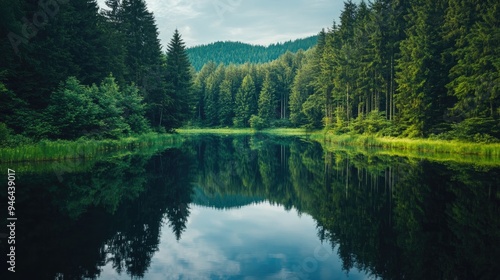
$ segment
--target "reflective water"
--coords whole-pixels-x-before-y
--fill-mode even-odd
[[[188,139],[181,148],[125,153],[98,160],[9,166],[17,170],[16,276],[2,279],[402,279],[497,279],[500,271],[500,194],[498,165],[461,164],[450,162],[441,163],[396,157],[367,155],[354,151],[325,151],[320,144],[302,139],[258,136],[218,137],[201,136]],[[5,239],[1,239],[0,252],[7,252]]]

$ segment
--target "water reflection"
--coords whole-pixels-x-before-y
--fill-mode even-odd
[[[32,171],[19,174],[17,199],[19,223],[17,231],[18,279],[128,279],[132,277],[147,279],[243,279],[248,276],[258,279],[496,279],[500,271],[496,263],[500,256],[500,211],[499,168],[455,163],[439,163],[357,153],[353,151],[325,151],[320,144],[303,139],[260,136],[216,137],[191,137],[181,149],[169,149],[155,154],[127,155],[82,164],[60,178],[53,172]],[[2,251],[6,250],[2,239]]]

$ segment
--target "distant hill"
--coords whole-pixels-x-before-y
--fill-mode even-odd
[[[186,49],[192,64],[198,72],[208,61],[212,60],[217,64],[222,63],[227,65],[232,63],[235,64],[243,64],[247,62],[254,63],[265,63],[276,59],[288,51],[296,53],[299,49],[306,50],[311,48],[316,45],[318,36],[313,36],[305,38],[276,44],[272,44],[266,47],[264,46],[254,45],[238,42],[217,42],[206,45],[198,46]]]
[[[239,208],[256,203],[259,203],[265,201],[264,198],[256,197],[250,197],[239,195],[228,195],[212,194],[208,194],[200,187],[195,187],[194,192],[192,196],[192,202],[196,205],[217,209],[226,209]]]

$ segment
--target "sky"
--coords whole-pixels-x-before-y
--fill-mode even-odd
[[[188,47],[220,41],[238,41],[258,45],[264,45],[298,39],[317,34],[321,29],[331,27],[335,19],[337,22],[343,6],[343,0],[145,0],[149,10],[154,13],[159,31],[161,42],[165,49],[173,34],[175,29],[179,30],[184,41]],[[104,0],[98,0],[99,5],[103,7]]]
[[[281,279],[285,280],[302,279],[312,279],[365,280],[371,277],[365,272],[361,272],[357,269],[351,269],[348,273],[342,270],[342,262],[338,255],[337,246],[333,251],[330,243],[320,241],[317,235],[317,224],[312,217],[305,213],[299,215],[294,211],[286,211],[283,206],[272,205],[267,202],[232,209],[219,210],[191,204],[186,230],[181,234],[181,238],[178,242],[167,222],[163,224],[158,250],[152,258],[150,267],[144,276],[143,280],[186,279]],[[103,268],[99,279],[127,280],[131,277],[124,273],[119,275],[110,262]]]

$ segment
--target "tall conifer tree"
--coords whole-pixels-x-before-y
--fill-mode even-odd
[[[242,84],[236,95],[235,100],[236,105],[234,122],[235,126],[240,127],[248,127],[251,115],[255,113],[255,109],[253,105],[255,102],[256,91],[254,82],[251,76],[247,75],[243,80]]]
[[[171,101],[163,108],[167,109],[161,113],[167,114],[163,115],[160,122],[160,126],[162,126],[169,130],[180,126],[191,117],[194,110],[193,81],[191,66],[185,49],[185,45],[177,29],[174,34],[167,48],[166,75],[166,94]]]

